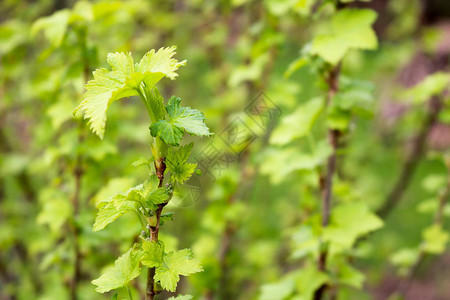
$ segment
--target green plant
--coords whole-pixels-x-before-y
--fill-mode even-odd
[[[93,72],[94,79],[87,83],[83,100],[74,113],[79,110],[83,111],[92,131],[103,139],[107,117],[106,112],[111,103],[124,97],[139,96],[143,102],[150,118],[151,148],[152,157],[148,159],[142,158],[135,162],[135,166],[146,165],[150,172],[148,180],[122,194],[117,194],[111,198],[102,200],[98,204],[99,210],[93,228],[95,232],[101,230],[125,213],[130,212],[136,213],[142,225],[141,242],[135,244],[123,255],[117,259],[114,266],[92,282],[97,286],[96,291],[102,293],[125,286],[141,273],[141,264],[148,268],[147,278],[146,299],[151,299],[162,290],[175,291],[181,274],[186,276],[203,270],[200,263],[194,259],[191,250],[185,249],[166,253],[163,241],[158,239],[160,226],[172,219],[172,213],[161,213],[172,197],[175,189],[189,179],[196,170],[196,164],[187,162],[193,147],[193,143],[182,146],[181,142],[185,131],[191,135],[208,136],[212,134],[206,125],[204,115],[196,109],[180,106],[181,98],[171,96],[166,105],[155,84],[165,77],[175,79],[179,67],[185,65],[186,61],[178,62],[174,57],[175,47],[148,51],[136,65],[130,53],[109,53],[107,60],[112,70],[101,68]]]
[[[345,175],[338,173],[341,155],[345,150],[342,141],[351,131],[350,124],[354,122],[356,117],[366,118],[371,115],[371,89],[368,83],[344,76],[343,61],[350,51],[360,49],[376,49],[378,44],[375,33],[371,27],[376,18],[376,13],[368,9],[360,9],[344,8],[342,4],[332,6],[330,21],[325,22],[324,30],[317,32],[310,43],[301,51],[301,56],[288,67],[285,75],[289,77],[297,70],[308,65],[317,78],[322,91],[318,96],[302,104],[292,113],[284,117],[274,131],[270,139],[271,143],[279,147],[278,152],[272,152],[265,162],[270,164],[261,171],[272,176],[273,165],[284,166],[283,175],[288,175],[295,171],[303,172],[302,185],[306,191],[301,196],[312,197],[322,204],[318,208],[316,204],[312,211],[300,212],[306,215],[293,236],[294,258],[304,258],[302,269],[287,274],[279,282],[263,286],[260,299],[286,299],[298,295],[305,299],[322,300],[329,294],[338,295],[342,286],[360,289],[364,280],[364,275],[351,266],[351,261],[359,238],[383,226],[383,221],[371,212],[362,199],[353,199],[349,191],[336,195],[336,184],[344,185],[346,181]],[[294,142],[307,138],[311,154],[304,153]],[[277,173],[273,180],[282,181]],[[321,128],[315,132],[314,126]]]

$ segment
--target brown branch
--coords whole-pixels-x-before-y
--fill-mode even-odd
[[[73,222],[72,226],[74,246],[74,268],[71,282],[70,283],[70,296],[71,300],[77,300],[78,298],[77,291],[78,285],[81,279],[81,263],[82,257],[80,249],[79,241],[80,229],[76,222],[76,218],[78,217],[80,209],[80,202],[81,182],[84,171],[83,168],[83,158],[81,153],[77,153],[74,170],[73,169],[74,183],[75,181],[74,193],[71,200],[73,209],[74,209],[73,216]],[[78,130],[78,145],[82,144],[84,139],[83,130],[83,125],[80,120]]]
[[[438,119],[438,116],[441,110],[442,105],[438,97],[433,97],[429,103],[429,112],[414,142],[412,149],[407,158],[403,166],[401,173],[392,189],[386,198],[382,206],[378,209],[377,213],[381,218],[385,219],[400,201],[404,193],[407,189],[412,179],[419,162],[425,154],[427,138],[431,129]]]
[[[327,167],[325,181],[320,183],[322,198],[322,227],[328,226],[331,212],[332,189],[333,185],[333,177],[335,173],[336,165],[336,159],[339,142],[340,132],[334,129],[328,129],[328,140],[333,150],[327,161]],[[339,83],[338,81],[341,67],[340,63],[330,71],[327,78],[328,90],[326,105],[329,106],[333,99],[339,88]],[[328,249],[321,249],[321,250],[317,264],[318,270],[322,271],[326,271],[326,262],[328,253]],[[314,300],[321,300],[328,286],[324,284],[315,291],[314,296]]]
[[[73,172],[74,180],[75,184],[73,198],[72,196],[73,218],[74,221],[72,225],[74,245],[74,268],[72,278],[70,285],[70,294],[71,300],[77,300],[78,298],[77,291],[78,285],[81,279],[81,268],[82,254],[80,250],[79,239],[80,229],[76,221],[80,211],[80,198],[82,177],[84,172],[83,167],[83,155],[78,151],[75,161],[75,166]],[[84,82],[88,82],[89,78],[90,69],[89,66],[89,61],[86,55],[87,51],[86,46],[86,36],[84,35],[81,40],[81,51],[84,64],[83,70]],[[78,123],[78,138],[77,143],[79,147],[84,142],[84,134],[83,123],[80,119]]]
[[[426,252],[421,248],[417,259],[413,266],[412,266],[404,280],[401,280],[397,286],[397,287],[392,295],[406,296],[408,290],[420,267],[428,256]],[[434,225],[443,225],[443,217],[445,206],[449,200],[450,194],[450,168],[447,166],[447,183],[439,198],[438,207],[435,214],[433,222]]]
[[[145,300],[153,300],[158,293],[155,289],[155,284],[154,279],[156,268],[148,268],[147,273],[146,296]],[[163,209],[166,204],[159,204],[155,212],[156,216],[156,222],[155,226],[150,226],[150,240],[157,242],[158,240],[160,221],[161,214]],[[166,167],[166,165],[164,161],[165,157],[161,157],[154,163],[155,167],[156,173],[159,179],[159,183],[158,188],[162,187],[164,179],[164,174]]]
[[[227,219],[222,236],[218,257],[219,266],[221,271],[219,276],[218,299],[228,299],[232,298],[229,286],[229,275],[230,271],[227,262],[228,255],[231,252],[233,239],[236,232],[236,227],[234,223]],[[227,202],[228,206],[232,205],[236,200],[246,190],[247,185],[244,183],[250,183],[251,178],[249,178],[248,165],[249,152],[247,148],[240,155],[238,162],[241,166],[239,183],[235,192],[227,198]]]

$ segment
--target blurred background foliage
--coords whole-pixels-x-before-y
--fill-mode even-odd
[[[443,0],[405,0],[341,1],[351,8],[372,8],[379,15],[373,27],[379,40],[377,51],[350,51],[344,59],[335,104],[324,111],[322,100],[328,87],[320,75],[324,60],[308,56],[311,39],[326,30],[334,10],[333,1],[296,0],[168,1],[101,1],[3,0],[0,9],[0,299],[109,299],[111,295],[96,294],[90,281],[132,245],[131,234],[138,238],[138,218],[129,214],[103,232],[92,233],[96,202],[128,189],[146,178],[145,170],[132,166],[133,162],[148,151],[149,142],[147,113],[137,101],[121,101],[110,108],[104,142],[89,131],[82,119],[72,115],[95,68],[106,65],[107,52],[131,51],[136,58],[153,48],[177,45],[177,58],[189,61],[176,81],[163,81],[160,89],[165,98],[175,95],[204,112],[209,126],[216,133],[213,141],[203,138],[195,156],[204,175],[191,178],[188,188],[175,197],[170,206],[176,221],[165,223],[161,233],[168,249],[191,247],[205,270],[181,281],[177,292],[191,294],[196,299],[311,299],[311,291],[323,281],[314,269],[320,232],[320,176],[330,151],[326,138],[326,126],[343,131],[333,191],[335,204],[339,204],[333,216],[334,239],[341,234],[331,264],[332,298],[337,299],[385,299],[406,285],[403,295],[406,299],[449,299],[450,257],[446,250],[448,235],[448,172],[445,161],[450,144],[450,109],[445,94],[438,108],[432,102],[447,88],[450,51],[450,2]],[[137,300],[145,289],[143,276],[133,284],[132,293]],[[125,288],[118,298],[128,299]]]

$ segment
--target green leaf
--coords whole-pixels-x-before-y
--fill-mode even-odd
[[[174,213],[172,212],[167,212],[169,213],[162,214],[160,217],[160,224],[161,226],[164,225],[165,222],[169,221],[173,221],[173,217]]]
[[[146,202],[148,206],[152,206],[156,208],[157,205],[163,203],[167,201],[169,197],[169,194],[166,188],[160,187],[162,188],[158,188],[159,182],[159,180],[155,174],[152,174],[149,179],[144,185],[143,188],[143,192],[141,195],[142,199]]]
[[[150,128],[152,136],[159,136],[166,144],[178,146],[184,133],[184,130],[190,134],[201,136],[208,136],[212,134],[209,130],[205,123],[205,117],[200,111],[189,107],[181,107],[180,105],[181,99],[173,96],[169,100],[165,108],[169,116],[169,120],[160,120],[152,124]]]
[[[302,56],[293,61],[288,67],[284,74],[285,79],[286,78],[289,78],[293,73],[300,69],[307,64],[308,61],[306,57]]]
[[[439,95],[445,91],[448,87],[450,83],[450,74],[442,72],[437,72],[428,76],[424,80],[405,92],[404,97],[411,99],[414,104],[421,104],[429,100],[433,96]]]
[[[365,275],[359,271],[347,264],[342,264],[338,270],[338,274],[339,282],[355,288],[360,289],[365,279]]]
[[[294,292],[295,288],[295,280],[291,273],[283,278],[278,282],[268,284],[264,284],[261,288],[261,293],[258,299],[261,300],[283,300],[288,298]]]
[[[140,157],[140,158],[133,162],[132,165],[132,166],[136,168],[142,166],[149,166],[149,159],[147,159],[144,157]]]
[[[434,224],[423,231],[422,235],[424,240],[424,249],[427,253],[436,254],[441,254],[445,251],[446,245],[449,239],[449,234],[443,230],[441,225]]]
[[[404,248],[406,249],[401,249],[397,251],[390,257],[390,261],[395,265],[401,267],[406,267],[408,268],[413,266],[416,262],[419,256],[419,250],[416,248]]]
[[[55,48],[61,45],[67,30],[68,25],[71,14],[69,10],[65,9],[56,12],[51,15],[46,17],[40,18],[32,25],[31,32],[33,35],[40,31],[43,31],[45,36]]]
[[[113,267],[106,270],[99,278],[92,281],[93,284],[97,286],[96,291],[100,293],[108,292],[113,289],[121,288],[128,284],[128,282],[139,276],[141,269],[139,264],[143,251],[134,246],[123,255],[116,260]]]
[[[336,106],[332,106],[328,112],[327,117],[327,127],[331,129],[335,129],[343,131],[347,129],[349,125],[352,115],[350,111],[341,109],[340,107]]]
[[[59,231],[64,224],[69,218],[72,214],[72,207],[69,199],[57,198],[53,199],[49,199],[44,202],[44,205],[40,213],[38,214],[37,219],[38,224],[45,224],[49,225],[51,231],[55,233]]]
[[[288,143],[295,139],[301,138],[309,133],[317,118],[324,107],[324,103],[323,99],[319,98],[315,98],[301,105],[291,114],[283,118],[281,122],[275,129],[271,136],[270,141],[272,144],[279,145],[283,145]]]
[[[133,210],[137,210],[141,205],[143,198],[143,185],[141,184],[136,187],[129,189],[126,194],[117,194],[111,198],[98,203],[99,210],[93,227],[93,231],[98,231],[103,229],[109,224],[116,220],[119,217],[128,212]]]
[[[161,286],[166,290],[174,292],[176,289],[177,284],[179,280],[179,275],[187,276],[197,272],[204,271],[200,264],[197,260],[193,259],[192,251],[189,249],[184,249],[176,252],[171,252],[164,255],[164,264],[156,268],[156,273],[154,279],[160,282]]]
[[[166,144],[173,145],[179,145],[184,133],[183,129],[175,126],[168,121],[166,120],[159,120],[151,125],[150,128],[152,136],[157,136],[161,138]]]
[[[332,148],[327,141],[319,141],[312,153],[307,153],[303,152],[299,153],[297,146],[285,147],[281,149],[272,148],[268,148],[262,156],[261,173],[269,176],[271,181],[275,184],[281,183],[284,179],[288,178],[294,171],[305,170],[313,170],[317,167],[325,163],[327,158],[332,152]],[[283,168],[279,168],[279,166],[283,166]],[[273,171],[277,169],[277,173]]]
[[[341,9],[333,17],[327,33],[318,35],[314,38],[311,51],[312,54],[317,54],[326,61],[334,65],[340,61],[350,49],[376,49],[378,45],[376,34],[370,26],[375,22],[377,15],[373,10],[365,9]]]
[[[265,65],[267,64],[270,59],[268,53],[263,53],[265,54],[260,55],[252,60],[250,64],[246,65],[236,66],[229,77],[228,84],[231,88],[235,88],[243,82],[248,81],[252,81],[260,79],[263,73]]]
[[[176,54],[176,46],[166,48],[160,48],[157,52],[153,49],[146,53],[140,61],[136,66],[136,72],[139,72],[143,74],[145,83],[149,88],[154,86],[155,83],[165,76],[172,80],[174,80],[178,75],[176,72],[180,66],[184,66],[186,63],[186,59],[180,62],[172,57]],[[154,81],[157,77],[154,76],[161,76],[158,80]]]
[[[111,198],[98,202],[99,211],[95,221],[93,230],[98,231],[103,229],[119,217],[124,214],[130,211],[136,210],[140,207],[144,206],[145,202],[145,207],[153,209],[157,208],[157,205],[166,202],[169,197],[169,192],[164,188],[158,188],[159,181],[156,175],[152,174],[146,183],[137,186],[130,189],[124,194],[117,194]]]
[[[103,229],[109,224],[116,220],[117,218],[130,211],[131,209],[128,207],[123,206],[125,207],[118,208],[115,206],[113,201],[110,202],[105,205],[101,206],[101,207],[97,214],[94,225],[93,226],[93,231],[99,231]]]
[[[188,163],[187,161],[192,149],[193,145],[192,143],[187,145],[179,147],[178,149],[174,148],[170,148],[166,158],[166,162],[167,170],[171,172],[171,178],[179,183],[183,183],[191,177],[194,171],[197,166],[197,164]]]
[[[328,276],[324,273],[318,270],[313,266],[309,266],[303,269],[302,269],[299,275],[296,280],[298,289],[303,298],[307,300],[311,299],[315,291],[329,280]]]
[[[102,68],[93,72],[94,79],[89,81],[86,85],[86,91],[83,96],[83,100],[79,106],[75,109],[74,113],[81,109],[85,114],[84,118],[89,120],[90,129],[102,139],[103,139],[107,117],[106,112],[111,103],[122,98],[137,95],[136,91],[126,86],[124,82],[123,74],[117,71],[112,71]]]
[[[163,264],[164,249],[164,245],[161,241],[155,242],[157,241],[145,241],[142,243],[142,247],[144,251],[144,255],[142,256],[141,263],[149,268],[162,266]]]
[[[383,226],[383,221],[377,216],[369,211],[368,207],[362,203],[354,203],[352,202],[339,205],[333,210],[331,218],[331,224],[327,227],[323,229],[323,239],[330,242],[334,251],[339,251],[345,249],[350,249],[353,245],[357,238],[374,230],[378,229]]]
[[[130,53],[112,53],[108,54],[107,60],[112,68],[112,72],[103,68],[97,69],[93,74],[95,78],[86,84],[86,91],[83,96],[83,100],[79,106],[75,109],[74,114],[79,110],[85,111],[85,119],[89,119],[90,129],[102,139],[104,135],[105,127],[107,117],[106,112],[111,103],[122,98],[138,95],[143,82],[147,90],[151,90],[157,82],[165,76],[171,79],[175,78],[178,67],[184,65],[185,61],[179,62],[171,57],[175,54],[175,47],[169,48],[160,48],[157,53],[153,50],[149,51],[141,60],[139,64],[134,65],[133,59]]]

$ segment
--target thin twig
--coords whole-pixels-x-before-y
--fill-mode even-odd
[[[326,176],[324,182],[321,182],[322,198],[322,227],[328,226],[331,212],[332,189],[333,185],[333,177],[335,173],[336,165],[336,159],[339,143],[340,131],[333,129],[328,129],[328,140],[332,148],[332,152],[327,161],[327,165]],[[327,80],[328,88],[326,103],[328,107],[330,105],[339,88],[339,83],[338,81],[341,67],[340,63],[329,72]],[[319,271],[326,271],[326,262],[328,253],[327,249],[321,249],[321,250],[317,264]],[[320,300],[323,296],[327,287],[328,286],[324,284],[315,291],[314,300]]]
[[[401,200],[404,193],[407,189],[412,179],[418,164],[425,154],[427,138],[434,124],[436,124],[442,105],[438,97],[433,97],[429,103],[430,105],[428,114],[415,140],[407,159],[404,164],[401,173],[392,189],[386,198],[382,206],[378,209],[377,213],[381,218],[385,219],[398,204]]]
[[[146,296],[146,300],[153,300],[158,293],[155,289],[155,285],[154,278],[156,269],[154,268],[148,268],[147,273]],[[150,240],[155,242],[159,241],[158,240],[160,221],[161,214],[165,204],[159,204],[155,212],[156,216],[156,222],[155,226],[150,226]],[[158,189],[162,187],[164,179],[164,173],[166,166],[164,161],[164,157],[160,157],[155,163],[155,167],[156,173],[159,179]]]
[[[70,295],[72,300],[77,300],[78,298],[77,291],[78,285],[81,279],[81,266],[82,256],[79,243],[80,228],[78,226],[76,220],[80,212],[80,195],[82,187],[81,185],[84,172],[83,167],[83,157],[80,151],[78,152],[75,161],[75,166],[73,171],[74,181],[75,182],[74,193],[72,197],[73,217],[74,221],[72,225],[74,245],[74,266],[73,275],[70,286]],[[83,70],[84,82],[88,82],[90,70],[88,60],[85,56],[86,51],[86,41],[84,36],[80,43],[81,45],[82,56],[84,61],[84,66]],[[81,146],[84,140],[84,129],[83,124],[80,120],[78,123],[78,136],[77,145]]]
[[[393,294],[401,296],[405,296],[410,286],[418,271],[428,255],[421,246],[418,257],[416,261],[409,271],[404,280],[401,280],[397,286]],[[447,170],[447,181],[446,186],[440,195],[439,200],[438,207],[435,214],[433,222],[434,225],[443,225],[443,217],[445,206],[449,200],[450,194],[450,167]]]

